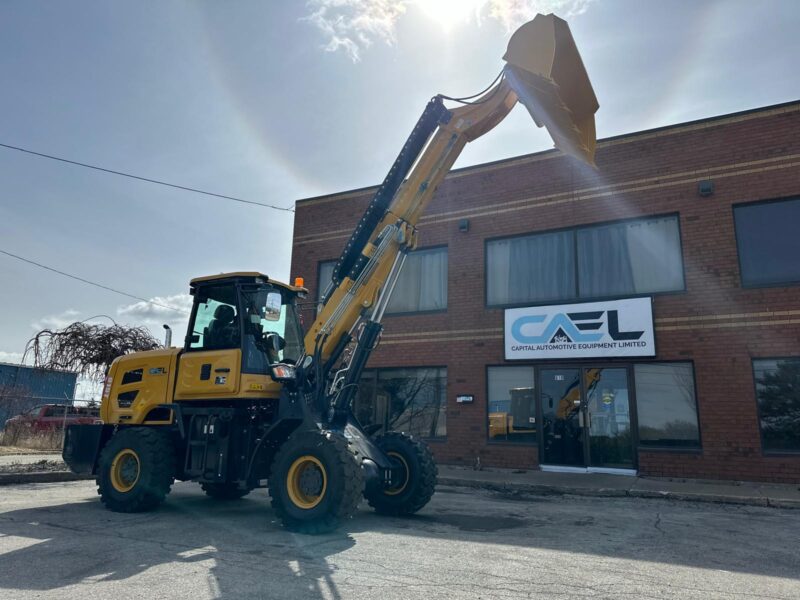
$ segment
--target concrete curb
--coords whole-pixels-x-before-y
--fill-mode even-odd
[[[94,479],[94,476],[81,475],[75,474],[69,471],[42,471],[38,472],[16,473],[0,473],[0,486],[33,483],[41,483],[64,482]]]
[[[587,488],[540,484],[518,483],[499,483],[452,477],[438,477],[438,485],[474,488],[507,493],[528,493],[540,495],[566,495],[600,497],[627,497],[652,499],[656,498],[683,501],[781,508],[800,509],[800,500],[784,499],[763,497],[731,496],[713,494],[682,492],[608,488]]]

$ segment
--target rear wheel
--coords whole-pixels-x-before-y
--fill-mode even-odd
[[[174,481],[175,461],[175,454],[168,432],[154,428],[140,427],[133,427],[118,431],[103,449],[98,462],[97,483],[102,502],[112,511],[129,513],[151,510],[163,502]]]
[[[269,490],[273,509],[287,528],[305,533],[325,533],[333,530],[344,520],[350,518],[356,510],[364,489],[363,472],[345,437],[331,432],[309,431],[296,433],[289,438],[278,451],[273,461],[269,481]]]
[[[239,488],[236,484],[228,483],[201,483],[201,486],[204,492],[210,497],[219,500],[234,500],[242,498],[250,493],[254,489],[249,487],[244,489]]]
[[[427,445],[407,434],[391,432],[376,439],[376,445],[387,454],[394,466],[399,469],[401,476],[393,486],[375,489],[365,494],[369,504],[380,514],[393,515],[409,515],[417,512],[427,504],[434,494],[438,472],[433,456]]]

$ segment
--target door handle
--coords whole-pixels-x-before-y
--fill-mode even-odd
[[[217,373],[226,373],[230,372],[230,368],[218,368],[214,370]]]

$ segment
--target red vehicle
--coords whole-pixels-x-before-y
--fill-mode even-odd
[[[5,426],[8,431],[29,431],[36,433],[62,430],[65,424],[93,424],[99,417],[99,408],[83,407],[68,405],[46,404],[35,407],[24,413],[8,419]]]

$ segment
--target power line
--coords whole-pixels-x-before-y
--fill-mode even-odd
[[[87,168],[151,183],[229,200],[247,204],[255,205],[281,211],[294,212],[294,209],[290,207],[281,207],[273,205],[239,198],[210,192],[195,188],[179,185],[102,167],[42,153],[8,144],[0,143],[0,147],[70,164]]]
[[[123,296],[142,301],[151,305],[156,306],[189,315],[188,311],[163,304],[132,294],[100,284],[59,270],[20,256],[4,250],[0,249],[0,253],[24,262],[61,275]]]

